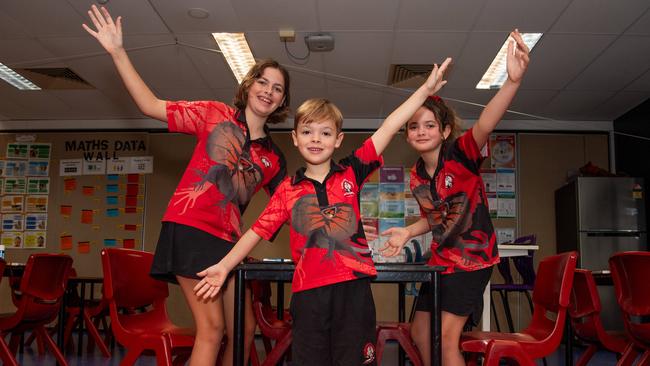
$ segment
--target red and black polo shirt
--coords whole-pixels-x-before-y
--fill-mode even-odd
[[[184,102],[167,102],[168,131],[195,135],[198,140],[189,163],[168,205],[163,221],[169,221],[194,227],[231,242],[236,242],[242,234],[241,215],[247,206],[253,194],[263,187],[271,195],[286,175],[286,161],[280,150],[272,141],[268,132],[266,137],[251,141],[244,113],[220,102],[210,101]]]
[[[367,139],[362,146],[337,164],[332,161],[329,173],[322,184],[305,176],[305,168],[300,169],[294,177],[285,179],[280,185],[266,208],[252,227],[255,232],[266,240],[270,240],[284,222],[290,222],[290,243],[292,258],[296,265],[292,287],[292,292],[297,292],[341,282],[377,275],[375,269],[360,218],[359,204],[361,187],[372,172],[383,164],[383,160],[377,153],[371,139]]]
[[[427,218],[433,237],[431,245],[432,256],[428,264],[447,266],[445,273],[477,270],[491,266],[499,262],[495,233],[489,213],[487,198],[480,172],[480,166],[483,159],[470,129],[452,143],[443,145],[433,178],[428,175],[423,160],[419,159],[411,170],[410,188],[420,206],[421,216]]]

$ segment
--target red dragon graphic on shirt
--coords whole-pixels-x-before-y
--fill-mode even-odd
[[[351,239],[357,232],[357,217],[352,205],[345,203],[337,203],[321,208],[316,195],[310,194],[300,198],[293,207],[292,220],[292,225],[295,231],[307,237],[305,249],[314,247],[328,249],[325,258],[332,258],[335,252],[344,255],[346,254],[360,260],[358,253],[368,253],[369,249],[365,246],[354,243]]]
[[[262,181],[262,170],[252,159],[249,151],[244,150],[245,138],[242,130],[230,120],[219,124],[210,132],[206,144],[206,152],[210,159],[217,164],[212,165],[206,173],[196,169],[196,173],[202,178],[192,187],[176,194],[184,194],[183,199],[179,200],[176,204],[186,199],[185,210],[192,207],[198,196],[204,194],[212,185],[216,185],[224,198],[218,202],[221,207],[225,207],[229,202],[241,208],[245,206],[251,198],[256,186]]]
[[[469,256],[465,249],[474,250],[480,250],[485,248],[489,245],[489,241],[485,234],[479,231],[471,231],[472,220],[472,214],[469,200],[466,193],[462,191],[449,196],[445,199],[433,201],[431,191],[427,185],[419,185],[413,189],[413,194],[427,217],[428,222],[431,229],[434,243],[438,244],[435,249],[439,254],[446,250],[446,256],[453,261],[459,261],[468,267],[475,259]]]

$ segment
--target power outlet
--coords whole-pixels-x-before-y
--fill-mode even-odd
[[[284,42],[295,42],[295,31],[291,29],[285,29],[279,31],[279,36],[281,41]]]

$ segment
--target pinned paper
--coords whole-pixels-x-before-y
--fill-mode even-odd
[[[60,208],[60,213],[63,217],[68,218],[69,218],[72,213],[72,206],[70,205],[61,205]]]
[[[76,190],[77,186],[77,182],[76,178],[67,178],[65,179],[64,180],[64,191],[65,193],[69,193]]]
[[[137,206],[138,198],[137,196],[132,196],[128,195],[126,196],[125,205],[128,207]]]
[[[142,208],[136,207],[125,207],[124,210],[125,213],[133,213],[142,212]]]
[[[81,223],[88,224],[92,224],[93,222],[93,210],[89,210],[85,209],[81,211]]]
[[[94,195],[95,189],[95,187],[93,186],[83,186],[82,188],[82,192],[84,196],[90,196]]]
[[[139,183],[139,178],[140,178],[139,174],[128,174],[127,177],[127,182],[130,183]]]
[[[106,188],[107,193],[117,193],[119,192],[119,188],[118,184],[108,184],[107,183]]]
[[[118,196],[106,196],[106,204],[109,205],[114,205],[118,204]]]
[[[110,209],[106,209],[106,213],[107,217],[118,217],[119,215],[119,210],[116,208],[108,208]]]
[[[135,248],[135,239],[123,239],[122,242],[124,248],[131,249]]]
[[[72,237],[71,235],[63,235],[61,236],[60,237],[60,249],[63,250],[68,250],[72,249],[73,244]]]
[[[82,254],[86,254],[90,252],[90,242],[86,241],[81,241],[83,242],[78,242],[78,253]]]
[[[113,247],[117,245],[117,240],[115,239],[104,239],[104,246]]]
[[[118,181],[119,179],[119,175],[115,174],[111,174],[107,175],[107,180],[110,181]]]
[[[137,196],[137,195],[139,191],[139,184],[127,184],[127,196]]]
[[[124,230],[129,231],[136,231],[137,229],[137,225],[133,224],[125,224],[124,226]]]

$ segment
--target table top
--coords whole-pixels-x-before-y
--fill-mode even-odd
[[[429,282],[432,278],[432,273],[444,271],[446,267],[442,266],[429,266],[425,264],[382,263],[375,264],[377,272],[377,276],[372,278],[372,282]],[[291,281],[296,266],[292,263],[258,262],[250,262],[236,266],[235,271],[240,270],[244,271],[244,279],[252,279],[282,281]]]

